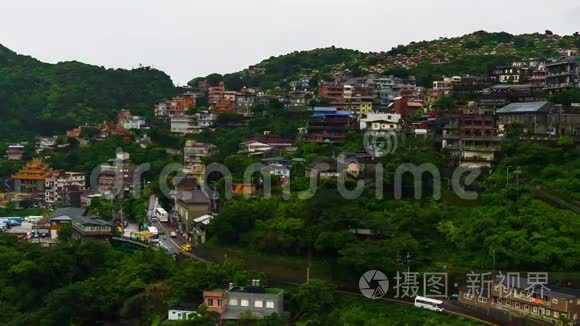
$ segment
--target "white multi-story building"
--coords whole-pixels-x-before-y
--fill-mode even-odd
[[[215,148],[215,146],[211,144],[202,143],[198,143],[194,141],[188,140],[185,145],[184,150],[184,173],[191,175],[198,180],[198,183],[202,184],[203,182],[205,171],[205,165],[203,159],[210,155]]]
[[[45,204],[51,207],[61,205],[71,205],[74,200],[71,194],[73,193],[77,193],[78,200],[80,203],[80,194],[85,191],[85,174],[77,172],[66,172],[59,170],[54,170],[45,180]]]
[[[202,112],[197,112],[195,115],[196,120],[195,122],[197,129],[203,129],[212,127],[217,117],[216,114],[212,113],[208,111],[200,111]]]
[[[140,116],[130,116],[122,121],[122,127],[125,129],[138,129],[136,130],[144,129],[146,126],[146,122],[144,118]]]
[[[35,142],[35,150],[38,154],[39,153],[46,150],[52,150],[56,147],[57,141],[57,136],[52,136],[50,137],[36,137]]]
[[[359,126],[360,130],[378,132],[399,131],[401,128],[401,115],[392,113],[368,113],[362,115],[359,121]]]
[[[171,118],[171,132],[174,133],[188,134],[195,133],[196,129],[196,117],[193,115],[178,115]]]

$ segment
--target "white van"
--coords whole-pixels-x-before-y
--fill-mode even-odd
[[[415,301],[414,306],[416,307],[423,308],[431,310],[440,312],[444,309],[441,307],[443,302],[440,300],[425,297],[417,296],[416,298],[415,296]]]
[[[159,222],[166,223],[168,222],[168,214],[166,210],[160,207],[158,207],[155,212],[155,216]]]

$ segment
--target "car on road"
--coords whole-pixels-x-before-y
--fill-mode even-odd
[[[177,236],[176,232],[172,231],[170,234],[170,235],[172,238],[176,238]]]
[[[180,247],[182,251],[187,252],[192,252],[192,246],[189,244],[185,244]]]

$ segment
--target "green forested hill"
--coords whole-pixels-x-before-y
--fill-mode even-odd
[[[24,137],[32,135],[61,133],[66,129],[82,123],[109,120],[122,108],[127,108],[140,115],[150,111],[152,103],[164,97],[170,96],[176,91],[169,76],[160,71],[146,67],[131,70],[111,69],[75,62],[64,62],[56,64],[47,64],[27,56],[19,55],[0,45],[0,119],[3,123],[0,133],[0,140]]]
[[[290,82],[305,77],[309,77],[313,86],[320,80],[333,80],[333,73],[349,71],[357,77],[370,73],[404,75],[416,75],[418,84],[422,86],[429,87],[434,79],[438,79],[445,74],[482,74],[489,73],[497,65],[505,64],[515,59],[530,58],[556,58],[573,49],[580,47],[580,38],[578,34],[560,36],[549,31],[517,35],[501,32],[494,33],[482,31],[472,33],[457,37],[415,42],[404,45],[399,45],[387,51],[365,53],[353,50],[332,47],[296,52],[267,59],[242,71],[222,76],[228,89],[238,89],[242,87],[259,87],[263,89],[272,89],[276,87],[288,88]],[[208,80],[213,82],[217,79],[214,73]]]
[[[288,89],[291,81],[307,78],[314,89],[320,80],[332,80],[335,73],[349,72],[356,77],[370,73],[404,75],[416,75],[418,85],[428,87],[433,80],[445,75],[480,74],[488,73],[497,65],[505,64],[515,59],[535,57],[554,58],[580,47],[580,38],[579,34],[560,36],[549,32],[517,35],[479,31],[458,37],[416,42],[397,46],[388,51],[367,53],[359,51],[332,47],[292,53],[267,59],[242,71],[223,76],[215,74],[205,77],[211,84],[223,79],[228,89],[235,90],[245,87],[258,87],[263,90]],[[65,129],[81,123],[110,119],[120,108],[127,108],[138,114],[149,113],[153,103],[174,93],[175,89],[169,76],[160,71],[146,67],[132,70],[111,69],[74,62],[47,64],[27,56],[20,55],[0,45],[0,119],[3,123],[0,133],[0,140],[32,135],[61,133]]]

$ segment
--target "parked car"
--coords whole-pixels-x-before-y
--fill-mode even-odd
[[[191,252],[192,250],[192,246],[190,244],[186,244],[184,245],[183,245],[180,247],[182,251],[187,252]]]
[[[172,231],[170,234],[170,235],[172,238],[176,238],[177,236],[176,232]]]

